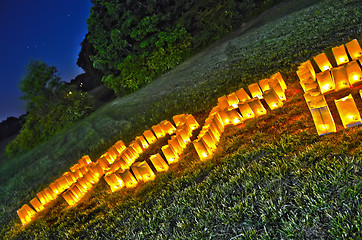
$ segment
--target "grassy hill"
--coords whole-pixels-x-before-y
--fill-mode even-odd
[[[295,72],[297,65],[317,54],[355,38],[361,39],[362,25],[361,13],[362,7],[358,0],[342,0],[304,1],[290,0],[280,4],[225,38],[135,93],[115,100],[99,109],[95,113],[24,155],[0,164],[0,209],[2,228],[1,235],[7,238],[106,238],[169,239],[212,238],[216,239],[245,238],[255,239],[276,238],[328,238],[361,237],[361,174],[362,132],[360,127],[344,130],[340,121],[336,120],[339,133],[318,137],[303,97]],[[229,128],[224,134],[217,152],[211,161],[199,163],[192,147],[188,147],[179,164],[166,173],[157,177],[155,181],[140,186],[133,190],[124,190],[110,194],[105,182],[101,181],[89,195],[75,208],[66,208],[65,202],[60,198],[32,224],[22,229],[16,215],[16,210],[33,198],[35,194],[61,175],[83,155],[89,153],[93,161],[119,138],[128,143],[153,125],[178,113],[193,113],[201,123],[219,96],[229,93],[268,76],[280,70],[289,86],[287,93],[288,102],[283,108],[251,121],[242,127]],[[334,109],[333,116],[338,120],[338,115]],[[361,100],[358,106],[362,108]]]

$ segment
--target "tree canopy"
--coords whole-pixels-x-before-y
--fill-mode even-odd
[[[7,145],[6,150],[7,155],[10,156],[29,150],[50,138],[63,129],[87,115],[93,111],[93,100],[84,92],[77,91],[75,86],[67,84],[62,81],[55,66],[51,66],[41,60],[31,60],[29,64],[26,68],[26,74],[20,81],[19,87],[23,93],[22,99],[26,101],[28,113],[25,118],[25,122],[19,135],[11,142]]]
[[[150,0],[138,0],[134,1],[126,0],[92,0],[93,5],[88,21],[88,42],[93,45],[94,53],[90,57],[94,67],[102,71],[104,76],[102,80],[107,86],[112,88],[119,95],[125,91],[134,90],[147,83],[159,75],[171,69],[202,48],[229,32],[266,8],[281,0],[227,0],[223,1],[207,0],[203,1],[185,0],[164,0],[160,1]]]
[[[41,60],[30,60],[29,64],[26,68],[26,74],[21,80],[19,84],[19,88],[24,93],[21,99],[26,101],[28,111],[36,109],[44,109],[51,101],[55,101],[57,97],[59,97],[60,90],[64,87],[64,82],[62,82],[60,77],[55,66],[51,66],[47,64]]]

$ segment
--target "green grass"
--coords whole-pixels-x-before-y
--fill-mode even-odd
[[[0,220],[4,227],[0,235],[10,238],[93,238],[188,239],[201,238],[228,239],[233,237],[254,239],[275,238],[357,238],[361,228],[361,137],[361,127],[344,130],[339,126],[339,133],[321,137],[317,136],[307,108],[303,103],[301,94],[290,95],[287,106],[246,124],[245,128],[232,128],[227,130],[213,159],[204,163],[198,163],[196,155],[190,146],[179,164],[169,172],[157,177],[154,182],[145,184],[134,190],[123,190],[109,195],[105,182],[101,181],[82,203],[76,207],[64,210],[66,203],[60,200],[28,227],[21,228],[15,211],[33,198],[35,194],[61,175],[84,154],[90,154],[94,160],[119,138],[127,143],[153,125],[178,113],[191,113],[201,117],[215,104],[217,97],[229,93],[281,70],[290,86],[297,79],[295,73],[296,65],[325,50],[355,38],[361,39],[362,24],[360,16],[362,8],[357,0],[332,1],[324,0],[309,6],[311,1],[288,1],[256,21],[192,58],[137,92],[109,103],[87,118],[31,151],[0,165]]]

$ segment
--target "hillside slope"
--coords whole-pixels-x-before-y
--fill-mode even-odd
[[[122,139],[127,143],[145,130],[164,119],[169,119],[174,115],[180,113],[203,113],[216,104],[217,97],[236,90],[260,79],[270,76],[273,72],[282,71],[289,85],[296,81],[296,77],[293,73],[297,64],[321,52],[326,48],[344,43],[352,38],[361,38],[362,26],[360,15],[362,8],[358,0],[342,1],[325,0],[311,5],[312,1],[286,1],[264,14],[259,20],[245,26],[224,40],[219,42],[161,77],[156,81],[133,94],[113,101],[100,109],[85,120],[68,129],[32,151],[9,162],[1,164],[1,221],[16,217],[16,210],[24,203],[28,202],[40,190],[65,171],[83,155],[91,153],[92,160],[96,157],[117,140]],[[273,139],[268,147],[278,146],[280,139]],[[180,202],[188,193],[184,191],[178,197]],[[245,149],[234,156],[239,159],[245,153]],[[216,166],[215,173],[228,171],[226,167],[218,170]],[[360,161],[351,160],[354,165],[360,166]],[[42,229],[49,223],[39,222]],[[64,224],[57,222],[60,232]],[[359,136],[358,131],[350,134]],[[321,159],[327,153],[321,152]],[[132,210],[139,205],[131,205]],[[315,139],[313,135],[307,138]],[[309,144],[316,140],[309,140]],[[267,181],[263,177],[260,181]],[[70,224],[64,228],[71,228]],[[253,130],[248,130],[254,135]],[[235,145],[236,150],[240,146]],[[314,169],[317,175],[318,169]],[[170,194],[167,190],[164,194]],[[130,204],[136,204],[132,200]],[[100,207],[95,211],[101,211]]]

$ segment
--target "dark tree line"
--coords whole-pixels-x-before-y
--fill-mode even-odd
[[[102,81],[119,95],[125,92],[135,90],[152,80],[159,75],[171,69],[212,42],[218,39],[270,6],[281,0],[268,0],[264,1],[256,0],[227,0],[223,1],[207,0],[203,1],[187,0],[163,0],[159,1],[153,0],[92,0],[93,5],[88,22],[88,34],[87,39],[94,49],[93,53],[89,56],[94,68],[99,69],[103,75]]]

